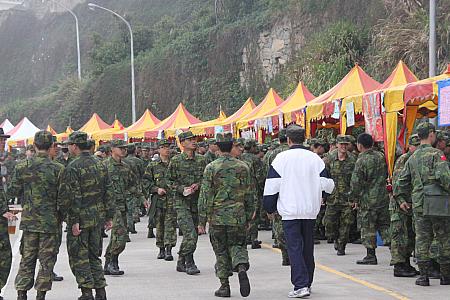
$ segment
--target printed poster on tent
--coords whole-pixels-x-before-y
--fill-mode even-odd
[[[362,105],[363,103],[363,109],[365,124],[365,132],[372,135],[376,142],[383,142],[383,128],[381,110],[381,96],[378,92],[374,94],[364,95]]]
[[[438,126],[450,126],[450,79],[446,79],[448,80],[439,81],[437,82],[438,86]]]

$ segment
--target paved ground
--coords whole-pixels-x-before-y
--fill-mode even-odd
[[[108,300],[185,299],[217,299],[212,294],[219,284],[214,275],[214,255],[207,236],[201,236],[195,256],[201,274],[192,277],[175,271],[175,263],[156,259],[157,251],[155,240],[146,238],[146,218],[137,227],[139,234],[131,236],[132,242],[127,244],[127,248],[120,261],[120,266],[127,273],[121,277],[108,276]],[[331,245],[323,243],[316,246],[316,272],[311,299],[426,299],[450,299],[450,286],[440,286],[438,280],[432,280],[432,286],[427,288],[416,287],[413,279],[394,278],[389,263],[390,256],[387,248],[383,247],[377,250],[379,266],[360,266],[355,264],[356,260],[362,257],[365,251],[361,245],[349,245],[346,256],[337,258]],[[281,256],[276,249],[271,248],[270,232],[260,232],[260,237],[263,241],[263,249],[249,250],[251,267],[249,274],[252,286],[251,299],[287,299],[286,295],[291,288],[290,279],[290,271],[288,267],[281,267]],[[51,300],[75,300],[79,294],[75,280],[69,268],[67,254],[64,240],[55,270],[58,274],[64,276],[65,281],[55,283],[47,298]],[[15,253],[12,274],[3,294],[7,300],[15,299],[14,279],[21,256]],[[240,297],[236,275],[231,279],[232,297]],[[15,252],[18,248],[17,241],[19,234],[12,237]],[[34,299],[35,292],[31,291],[28,299]]]

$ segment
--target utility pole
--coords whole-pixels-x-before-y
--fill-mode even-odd
[[[430,31],[429,34],[429,77],[436,76],[436,65],[437,67],[436,60],[436,0],[430,0],[429,24]]]

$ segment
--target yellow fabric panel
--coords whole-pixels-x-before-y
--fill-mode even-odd
[[[384,99],[384,103],[386,112],[395,112],[403,110],[404,106],[404,102],[403,97],[406,86],[400,86],[402,87],[398,87],[390,89],[385,90]]]
[[[406,111],[406,122],[404,122],[406,126],[407,131],[405,132],[405,136],[406,144],[407,146],[409,138],[412,133],[417,116],[418,106],[408,105]]]
[[[386,157],[388,165],[389,173],[391,177],[392,175],[395,159],[396,146],[397,138],[397,127],[398,117],[397,112],[387,112],[385,116],[385,141],[387,145],[387,149]]]
[[[346,133],[347,126],[346,125],[347,120],[346,117],[346,112],[342,113],[341,111],[340,131],[340,135],[341,134],[345,135]]]
[[[322,117],[323,109],[323,104],[313,104],[315,105],[307,106],[307,122],[309,122],[312,120]]]
[[[285,113],[284,116],[284,123],[286,124],[290,124],[292,121],[292,114],[290,113]]]

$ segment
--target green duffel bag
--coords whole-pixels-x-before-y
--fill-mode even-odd
[[[440,217],[450,217],[450,194],[445,191],[439,184],[430,184],[423,187],[424,194],[423,209],[423,216]]]

